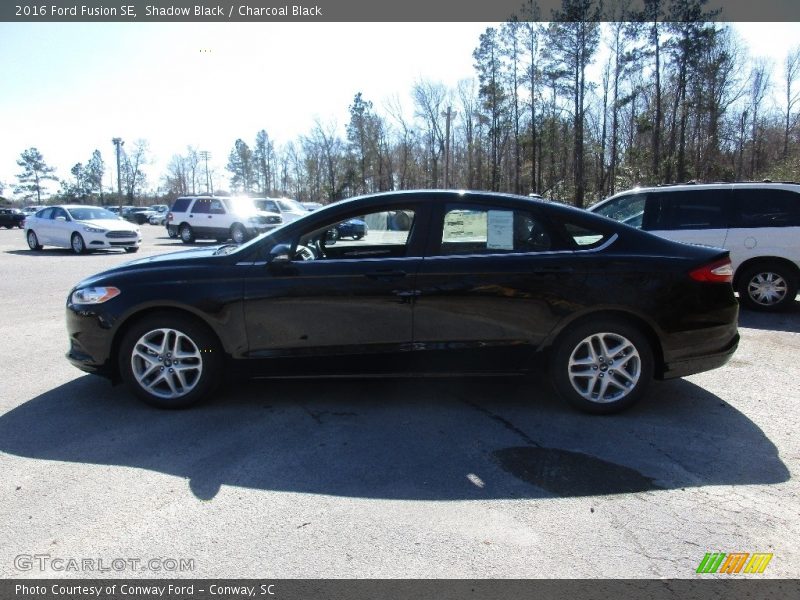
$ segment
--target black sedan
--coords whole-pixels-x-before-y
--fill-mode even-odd
[[[732,291],[730,262],[727,251],[672,242],[577,209],[524,197],[478,192],[416,191],[381,194],[337,203],[243,244],[209,247],[140,259],[85,279],[70,292],[67,303],[68,359],[80,369],[124,381],[144,401],[162,407],[184,407],[210,395],[223,375],[324,377],[336,374],[429,373],[524,373],[545,367],[559,393],[578,408],[595,413],[617,412],[642,398],[651,379],[678,377],[723,366],[737,348],[737,302]],[[355,216],[370,223],[369,236],[359,242],[334,238],[329,232]],[[407,217],[409,228],[396,228],[397,214]]]

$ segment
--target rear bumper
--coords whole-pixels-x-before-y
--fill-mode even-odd
[[[701,355],[683,358],[665,363],[660,379],[668,379],[686,376],[714,369],[722,366],[728,362],[738,347],[740,337],[738,331],[723,347],[714,352],[707,352]]]

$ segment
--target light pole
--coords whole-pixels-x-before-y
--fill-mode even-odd
[[[199,156],[205,161],[206,179],[206,188],[207,193],[210,193],[210,183],[208,165],[208,160],[210,157],[210,151],[200,151]]]
[[[446,111],[441,114],[446,118],[445,153],[445,165],[444,188],[448,190],[450,186],[449,182],[450,168],[450,140],[451,120],[458,114],[456,111],[452,111],[450,106],[448,106]]]
[[[119,216],[122,217],[122,202],[120,168],[120,158],[121,146],[124,145],[124,141],[118,137],[112,138],[112,142],[115,146],[116,150],[117,176],[118,189],[119,211]]]

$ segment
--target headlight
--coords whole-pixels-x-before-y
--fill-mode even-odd
[[[103,303],[119,295],[121,292],[117,287],[92,287],[79,289],[74,292],[70,298],[71,304],[98,304]]]
[[[107,230],[100,228],[88,226],[83,226],[84,231],[94,233],[103,233]]]

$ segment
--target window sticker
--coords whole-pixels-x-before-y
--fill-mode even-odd
[[[514,215],[513,211],[491,210],[488,213],[487,249],[514,250],[513,231],[513,219]]]

